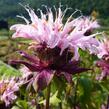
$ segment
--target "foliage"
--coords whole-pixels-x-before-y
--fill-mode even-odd
[[[100,16],[100,18],[105,18],[109,16],[109,12],[108,11],[109,7],[108,3],[109,1],[107,0],[99,0],[99,3],[98,0],[74,0],[76,1],[72,0],[74,1],[70,0],[59,0],[61,1],[57,0],[1,0],[0,3],[0,8],[1,6],[0,13],[0,19],[4,19],[3,18],[7,19],[7,17],[14,17],[22,12],[22,10],[19,6],[19,3],[26,4],[31,4],[29,5],[35,9],[39,8],[43,8],[40,6],[45,5],[46,5],[50,7],[53,7],[54,4],[57,8],[59,6],[59,2],[60,3],[65,6],[65,4],[69,6],[67,7],[71,7],[73,10],[74,11],[76,9],[80,9],[84,14],[89,15],[94,11],[94,10],[98,12]]]
[[[20,74],[20,72],[12,67],[6,64],[1,61],[0,62],[0,74],[1,76],[5,76],[9,78],[10,77],[15,76],[19,76]]]

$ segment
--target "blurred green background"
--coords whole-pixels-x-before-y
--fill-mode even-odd
[[[108,26],[109,25],[108,21],[109,23],[109,0],[0,0],[0,19],[5,19],[11,22],[12,24],[12,20],[17,20],[15,19],[16,15],[23,15],[21,14],[25,15],[26,11],[24,11],[24,9],[18,4],[21,3],[24,5],[25,5],[29,4],[30,6],[31,7],[36,10],[39,8],[43,9],[42,5],[46,5],[50,7],[54,7],[52,6],[56,5],[54,6],[59,7],[60,2],[64,7],[67,6],[72,8],[71,12],[72,12],[76,9],[78,9],[82,11],[83,15],[87,15],[88,16],[92,14],[96,16],[99,20],[100,19],[102,24],[106,26]]]

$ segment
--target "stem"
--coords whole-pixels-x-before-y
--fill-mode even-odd
[[[108,94],[107,104],[106,109],[109,109],[109,96]]]
[[[50,93],[51,85],[49,84],[47,88],[47,92],[46,103],[46,108],[44,109],[49,109],[49,105],[50,97]]]
[[[59,103],[59,108],[62,109],[62,103]]]
[[[75,86],[74,99],[74,109],[76,109],[77,99],[77,86],[78,88],[79,77],[76,82]]]

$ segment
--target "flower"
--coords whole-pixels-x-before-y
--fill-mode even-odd
[[[97,78],[98,80],[102,80],[102,79],[107,77],[109,74],[109,63],[107,61],[103,60],[100,60],[96,62],[96,65],[101,68],[102,72]]]
[[[23,66],[20,70],[22,73],[22,79],[27,79],[30,74],[31,76],[32,72],[25,66]]]
[[[102,79],[107,77],[109,74],[109,40],[105,38],[100,42],[99,41],[98,51],[98,55],[97,53],[98,58],[99,58],[101,59],[97,61],[96,64],[100,69],[101,67],[102,73],[100,75],[99,74],[97,78],[98,80],[102,80]]]
[[[14,100],[18,97],[15,95],[15,92],[19,90],[19,84],[17,83],[16,82],[14,78],[12,78],[9,80],[10,79],[2,80],[0,82],[0,100],[4,102],[5,102],[6,107],[7,106],[10,105],[13,101]]]
[[[78,30],[84,31],[82,30],[87,29],[85,33],[83,34],[87,36],[88,36],[92,33],[93,29],[97,28],[101,27],[100,26],[97,21],[92,19],[89,17],[84,17],[80,18],[74,22],[73,26],[76,27],[78,25],[79,25],[78,28]]]
[[[36,56],[37,57],[30,55],[29,55],[26,53],[22,51],[19,52],[22,56],[26,58],[29,61],[19,60],[13,60],[12,59],[11,64],[22,64],[26,66],[28,68],[25,68],[24,72],[24,76],[22,76],[26,78],[26,79],[24,83],[29,83],[28,87],[32,85],[36,91],[38,91],[42,90],[48,86],[53,78],[55,76],[59,77],[63,75],[69,83],[72,81],[72,73],[74,76],[74,74],[83,72],[88,70],[90,69],[84,68],[79,67],[79,61],[69,61],[71,58],[70,54],[69,54],[64,51],[62,55],[60,57],[59,52],[59,51],[56,51],[54,52],[58,54],[55,54],[52,52],[55,50],[49,52],[52,53],[48,55],[48,57],[45,55],[46,60],[41,60]],[[27,72],[27,75],[25,75],[25,72]],[[67,57],[68,54],[68,59]],[[46,59],[49,58],[51,59]],[[58,50],[58,48],[56,49]]]
[[[13,60],[12,63],[15,64],[23,64],[29,69],[30,75],[29,73],[26,75],[28,79],[27,80],[29,84],[33,86],[36,91],[42,90],[49,85],[54,76],[58,77],[63,76],[64,76],[67,81],[70,82],[72,81],[72,75],[83,72],[88,70],[90,69],[85,68],[81,68],[79,65],[80,61],[79,60],[79,55],[78,51],[81,47],[82,50],[89,50],[91,54],[92,53],[97,53],[95,49],[98,45],[99,41],[94,37],[100,33],[92,34],[92,30],[95,28],[99,27],[98,23],[95,21],[90,20],[90,18],[86,17],[80,17],[72,20],[72,15],[68,18],[64,25],[63,20],[66,9],[63,13],[60,7],[58,9],[55,14],[55,18],[51,9],[48,9],[48,10],[46,14],[45,14],[40,10],[41,17],[40,18],[35,14],[33,10],[28,7],[25,7],[31,19],[31,23],[25,18],[21,16],[27,23],[28,24],[18,24],[11,26],[10,30],[14,30],[17,31],[13,34],[13,38],[21,37],[29,39],[32,39],[32,43],[30,44],[29,49],[32,50],[35,55],[30,55],[27,53],[23,51],[19,51],[20,55],[21,55],[28,60],[27,61],[21,60]],[[28,76],[32,75],[31,76],[31,77]]]
[[[98,51],[99,51],[97,55],[98,55],[99,58],[107,57],[109,54],[109,41],[105,36],[104,39],[101,40],[101,42],[99,42]]]
[[[26,22],[28,24],[18,24],[11,26],[10,30],[15,30],[16,32],[12,35],[13,38],[20,37],[31,39],[38,43],[39,44],[43,44],[45,43],[47,48],[54,49],[52,48],[58,47],[61,49],[60,54],[61,55],[66,48],[73,50],[74,55],[73,59],[77,60],[79,59],[79,55],[78,50],[80,48],[84,50],[88,49],[90,52],[91,53],[95,53],[94,48],[99,44],[97,39],[93,37],[100,33],[92,34],[93,27],[94,28],[100,27],[99,26],[97,22],[97,21],[90,20],[90,18],[86,17],[80,17],[72,20],[71,18],[73,18],[70,16],[64,25],[63,20],[65,12],[62,13],[61,8],[58,8],[58,10],[56,13],[56,17],[53,16],[53,13],[50,8],[45,15],[40,9],[41,18],[40,18],[35,14],[33,10],[27,7],[25,7],[25,8],[29,14],[31,19],[31,23],[25,18],[21,16]]]

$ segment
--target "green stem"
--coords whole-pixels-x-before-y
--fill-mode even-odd
[[[77,90],[79,79],[80,78],[78,78],[75,85],[74,98],[74,109],[76,109],[77,99]]]
[[[47,92],[46,103],[46,108],[44,109],[49,109],[49,105],[50,97],[50,93],[51,85],[49,84],[47,88]]]
[[[59,108],[62,109],[62,103],[59,103]]]
[[[106,109],[109,109],[109,96],[108,94],[107,104]]]

